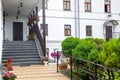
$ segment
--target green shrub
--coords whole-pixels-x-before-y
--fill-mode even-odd
[[[112,39],[104,44],[103,47],[103,49],[99,56],[99,58],[102,64],[106,65],[106,66],[110,67],[114,68],[112,67],[116,67],[120,68],[120,38],[118,39]]]
[[[70,55],[68,54],[72,54],[72,49],[74,49],[79,43],[80,39],[78,38],[69,37],[65,39],[62,43],[62,50],[63,54]]]
[[[96,47],[95,43],[91,42],[92,41],[81,40],[79,44],[77,46],[73,51],[73,56],[78,58],[87,59],[88,59],[88,56],[91,51],[95,49],[96,49]]]

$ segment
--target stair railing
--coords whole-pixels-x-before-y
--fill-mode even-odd
[[[37,36],[38,41],[41,46],[42,52],[43,53],[44,44],[43,43],[44,40],[43,39],[39,29],[37,25],[35,28],[36,28],[35,32]],[[37,44],[38,44],[38,43],[37,42]]]

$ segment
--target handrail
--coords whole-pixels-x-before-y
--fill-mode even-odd
[[[35,31],[36,34],[38,39],[41,46],[42,51],[43,53],[44,48],[43,41],[44,41],[42,37],[39,29],[37,25],[35,28],[36,28]]]
[[[74,75],[76,76],[80,79],[79,80],[81,80],[81,78],[84,77],[80,75],[83,74],[84,74],[85,77],[84,78],[88,77],[87,78],[87,80],[115,80],[115,74],[119,74],[120,77],[120,70],[114,69],[112,69],[101,64],[98,64],[98,63],[87,60],[82,59],[80,58],[74,57],[71,55],[63,55],[68,58],[69,56],[70,62],[69,61],[71,67],[67,70],[69,71],[71,75],[68,75],[72,78],[69,80],[73,80],[74,78],[73,74]],[[72,67],[73,65],[73,69]]]
[[[38,38],[33,39],[35,40],[35,42],[38,52],[40,59],[42,60],[44,56],[43,55],[42,49],[41,48],[41,44],[40,46]]]

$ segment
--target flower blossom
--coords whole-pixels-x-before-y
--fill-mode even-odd
[[[9,72],[10,71],[6,72],[6,77],[9,78],[11,77],[11,73]]]

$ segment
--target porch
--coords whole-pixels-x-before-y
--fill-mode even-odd
[[[45,25],[45,0],[2,0],[3,10],[3,40],[6,41],[25,41],[29,40],[28,36],[35,34],[37,37],[39,41],[39,43],[42,48],[43,53],[45,54],[46,44],[45,45],[46,40],[45,42],[45,37],[43,36],[45,33],[43,34],[42,35],[39,29],[40,25],[38,24],[39,20],[39,18],[38,14],[40,10],[42,14],[43,12],[43,17],[42,15],[43,21],[42,20],[43,24],[43,28]],[[44,30],[43,31],[44,33]]]

